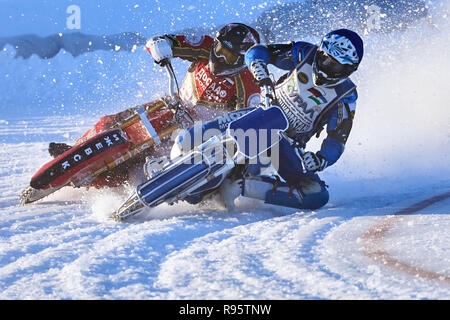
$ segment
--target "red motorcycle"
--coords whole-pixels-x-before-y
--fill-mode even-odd
[[[32,203],[45,197],[66,186],[79,187],[85,186],[90,187],[102,187],[110,180],[121,176],[128,168],[131,162],[141,159],[154,147],[161,144],[178,128],[185,128],[193,124],[192,119],[183,107],[177,97],[176,90],[180,90],[171,64],[167,62],[166,66],[169,77],[169,84],[171,95],[130,109],[121,113],[119,119],[109,116],[103,118],[90,130],[80,138],[76,142],[72,147],[41,167],[31,179],[29,186],[23,190],[19,198],[22,205]]]

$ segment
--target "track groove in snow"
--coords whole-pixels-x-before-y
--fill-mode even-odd
[[[413,276],[435,281],[439,281],[450,285],[450,275],[447,275],[434,272],[403,262],[391,254],[383,248],[383,241],[387,234],[397,223],[403,219],[403,215],[413,214],[446,199],[450,198],[450,191],[427,199],[406,208],[393,213],[393,216],[389,216],[366,231],[362,238],[363,243],[362,248],[365,255],[366,255],[376,262],[404,272]]]

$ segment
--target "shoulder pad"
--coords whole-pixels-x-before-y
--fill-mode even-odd
[[[246,52],[244,60],[245,60],[245,64],[249,67],[250,67],[252,61],[260,60],[267,64],[270,60],[270,54],[268,49],[266,45],[259,44],[252,47]]]

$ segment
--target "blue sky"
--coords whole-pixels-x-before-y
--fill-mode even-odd
[[[81,29],[75,31],[91,34],[110,34],[128,31],[138,31],[148,36],[162,32],[172,32],[188,27],[207,26],[217,26],[232,21],[250,23],[265,9],[281,3],[294,2],[290,0],[231,0],[214,1],[208,0],[195,0],[191,1],[183,0],[153,0],[149,1],[127,0],[115,1],[97,0],[0,0],[0,36],[10,36],[33,33],[41,36],[70,31],[67,27],[66,21],[70,15],[66,11],[70,5],[77,5],[80,9]]]

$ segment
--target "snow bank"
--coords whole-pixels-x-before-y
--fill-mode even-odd
[[[8,44],[12,46],[16,52],[15,58],[20,57],[26,59],[35,54],[44,59],[48,59],[54,57],[63,49],[71,54],[75,57],[84,53],[98,50],[115,51],[121,50],[134,52],[138,46],[146,45],[146,37],[134,32],[127,32],[111,35],[103,35],[99,36],[95,35],[84,34],[79,32],[65,34],[61,33],[45,37],[41,37],[35,34],[0,38],[0,51]]]

